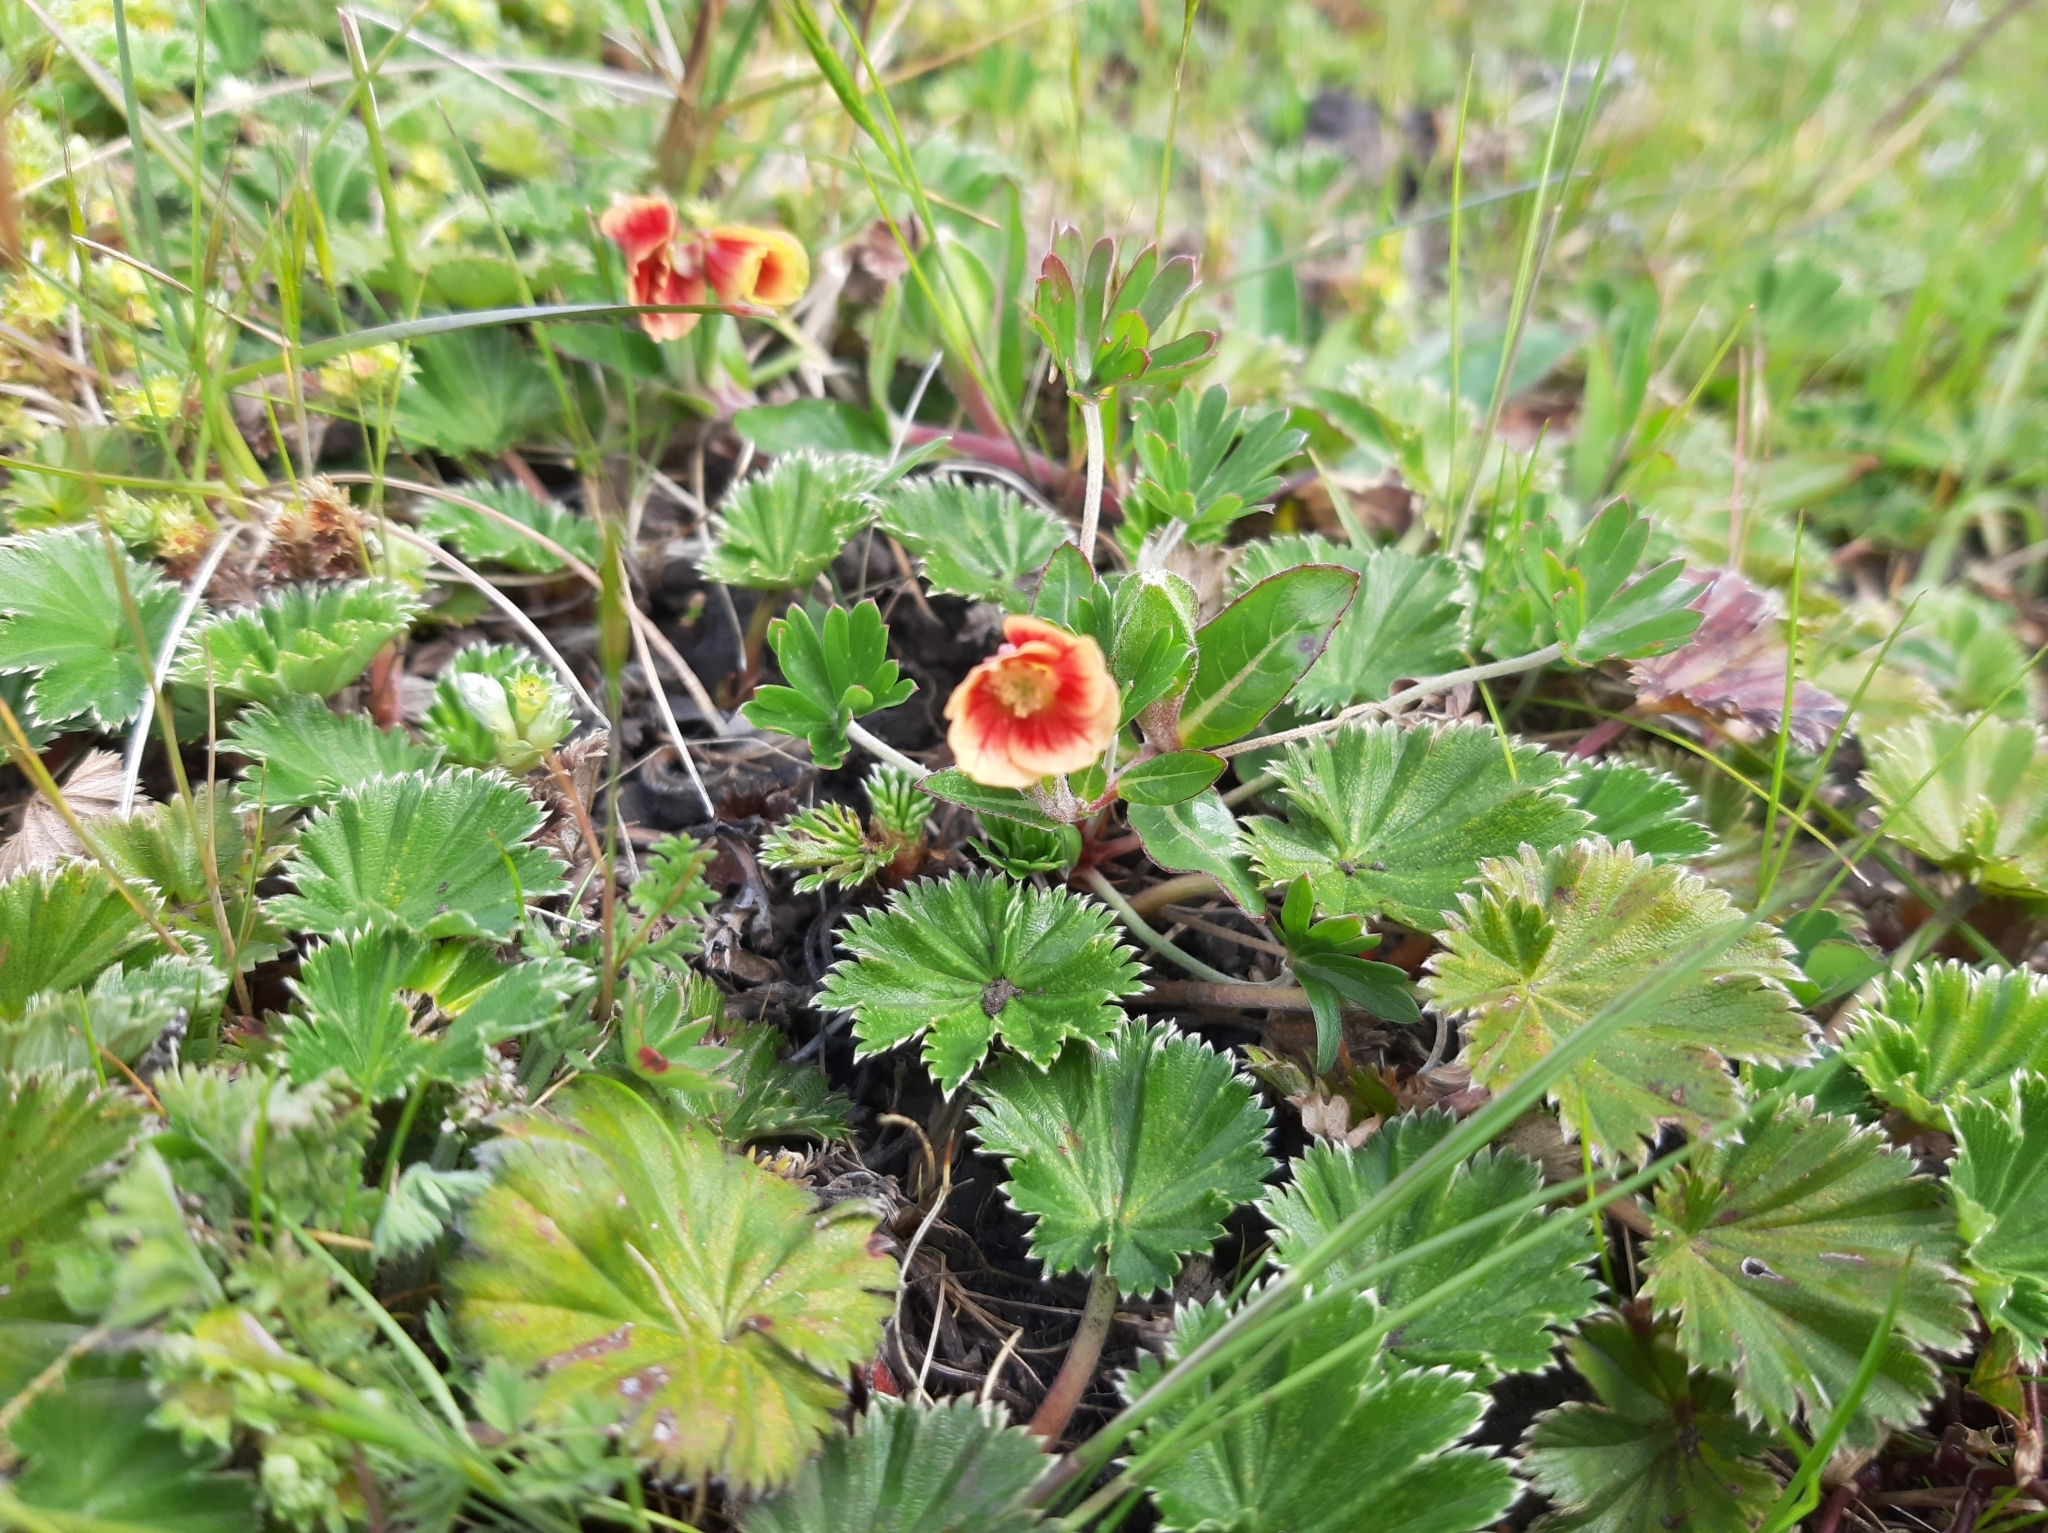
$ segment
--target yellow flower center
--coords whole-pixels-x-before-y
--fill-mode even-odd
[[[1017,658],[1002,664],[990,679],[990,690],[997,701],[1017,718],[1026,718],[1043,711],[1057,694],[1058,680],[1050,666]]]

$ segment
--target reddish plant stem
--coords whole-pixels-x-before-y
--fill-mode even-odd
[[[1050,1445],[1059,1440],[1093,1376],[1114,1317],[1118,1291],[1104,1259],[1093,1274],[1083,1313],[1060,1371],[1027,1428]]]

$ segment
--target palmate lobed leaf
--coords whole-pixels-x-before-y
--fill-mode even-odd
[[[851,917],[840,936],[851,956],[830,970],[818,1000],[822,1007],[853,1013],[859,1055],[875,1054],[922,1036],[924,1058],[943,1091],[950,1093],[977,1067],[996,1038],[1037,1065],[1050,1065],[1068,1039],[1100,1040],[1121,1018],[1114,999],[1139,991],[1138,969],[1107,911],[1062,889],[1034,890],[995,875],[966,874],[916,882],[896,894],[882,912]]]
[[[1124,500],[1125,521],[1118,536],[1134,553],[1145,535],[1176,519],[1189,524],[1188,539],[1196,544],[1221,542],[1232,521],[1256,510],[1283,488],[1277,471],[1306,443],[1308,433],[1292,428],[1287,410],[1269,411],[1252,420],[1244,409],[1230,409],[1228,391],[1218,384],[1200,392],[1186,388],[1161,401],[1139,401],[1135,409],[1134,433],[1136,454],[1143,473]],[[1288,564],[1332,561],[1303,557]]]
[[[565,568],[559,558],[536,542],[466,506],[434,498],[421,510],[420,529],[427,536],[453,545],[464,560],[472,564],[494,565],[525,573],[549,574]],[[573,514],[555,502],[540,500],[521,485],[474,482],[458,485],[459,492],[538,532],[588,564],[595,565],[601,557],[601,534],[595,520]]]
[[[228,984],[228,977],[212,965],[168,953],[145,966],[104,968],[89,987],[45,991],[29,999],[16,1019],[0,1018],[0,1073],[103,1069],[110,1058],[132,1066],[173,1027],[202,1032],[217,1013]]]
[[[892,490],[882,516],[882,527],[918,559],[930,592],[998,603],[1008,612],[1027,612],[1031,604],[1020,583],[1043,567],[1067,537],[1067,529],[1055,516],[997,485],[927,476]]]
[[[1695,875],[1594,838],[1541,855],[1532,849],[1484,864],[1480,891],[1464,898],[1423,985],[1433,1005],[1462,1020],[1474,1082],[1498,1091],[1522,1075],[1631,987],[1651,977],[1671,958],[1742,919],[1729,896]],[[1738,1086],[1724,1064],[1729,1059],[1788,1062],[1811,1056],[1811,1026],[1794,1008],[1785,984],[1798,977],[1788,945],[1765,927],[1748,931],[1657,1004],[1649,1016],[1611,1035],[1594,1055],[1576,1063],[1552,1091],[1565,1126],[1609,1155],[1632,1156],[1668,1122],[1699,1132],[1736,1111]]]
[[[505,940],[523,919],[523,901],[544,898],[561,891],[560,864],[551,852],[526,844],[546,816],[522,790],[500,776],[464,770],[376,779],[344,794],[310,821],[284,870],[298,891],[266,902],[268,913],[289,929],[334,937],[365,928],[398,927],[424,937],[480,937]]]
[[[1570,1402],[1538,1417],[1523,1443],[1522,1464],[1536,1485],[1558,1508],[1536,1525],[1545,1533],[1665,1533],[1674,1529],[1737,1533],[1757,1527],[1777,1495],[1776,1477],[1758,1460],[1772,1448],[1772,1439],[1743,1421],[1734,1409],[1734,1387],[1719,1374],[1688,1369],[1669,1326],[1631,1317],[1608,1317],[1585,1325],[1565,1345],[1573,1367],[1593,1388],[1596,1400]]]
[[[1358,548],[1312,534],[1281,537],[1248,545],[1232,575],[1243,586],[1301,564],[1323,564],[1351,568],[1361,576],[1358,590],[1322,654],[1291,694],[1296,705],[1313,712],[1327,712],[1363,700],[1385,700],[1396,681],[1430,676],[1463,666],[1467,604],[1462,593],[1464,574],[1452,560],[1438,555],[1416,555],[1394,547]]]
[[[1049,1069],[1012,1059],[989,1075],[974,1113],[977,1138],[1010,1169],[1004,1191],[1013,1206],[1032,1218],[1030,1250],[1051,1272],[1092,1271],[1100,1260],[1123,1294],[1140,1295],[1171,1287],[1183,1256],[1209,1250],[1233,1207],[1256,1196],[1273,1165],[1263,1151],[1270,1115],[1228,1057],[1168,1026],[1127,1025],[1095,1047],[1072,1043]]]
[[[99,865],[73,861],[0,881],[0,1018],[19,1016],[30,998],[40,992],[63,991],[89,983],[104,969],[153,939],[147,925]],[[141,894],[153,904],[155,896],[145,889]]]
[[[872,491],[884,472],[882,464],[866,457],[795,452],[780,457],[767,472],[746,480],[731,491],[715,523],[713,546],[700,567],[707,580],[766,591],[807,587],[878,514]]]
[[[1886,976],[1876,993],[1859,1005],[1840,1052],[1879,1099],[1927,1127],[1941,1127],[1945,1111],[1987,1088],[2002,1087],[2017,1070],[2048,1072],[2048,979],[2025,970],[1979,971],[1955,961],[1938,961]]]
[[[760,686],[741,711],[757,727],[806,739],[816,765],[829,770],[842,764],[848,750],[848,722],[903,703],[917,690],[915,681],[900,676],[898,662],[887,658],[889,634],[876,603],[869,598],[851,609],[833,605],[818,623],[799,605],[769,624],[767,638],[789,685]]]
[[[1638,852],[1660,862],[1689,860],[1707,855],[1715,846],[1712,833],[1688,812],[1698,807],[1694,795],[1679,779],[1648,766],[1625,760],[1607,759],[1580,766],[1559,788],[1592,817],[1587,832],[1617,844],[1626,841]]]
[[[1422,1297],[1478,1261],[1542,1228],[1553,1236],[1457,1299],[1404,1324],[1389,1350],[1414,1366],[1447,1365],[1476,1373],[1483,1381],[1503,1372],[1537,1372],[1548,1366],[1556,1341],[1549,1328],[1570,1324],[1593,1310],[1597,1293],[1586,1268],[1594,1254],[1589,1223],[1581,1213],[1538,1210],[1468,1235],[1435,1254],[1401,1267],[1373,1287],[1382,1307],[1395,1308]],[[1277,1230],[1273,1260],[1285,1270],[1444,1139],[1458,1121],[1450,1112],[1432,1111],[1393,1118],[1357,1149],[1318,1142],[1292,1164],[1289,1182],[1268,1192],[1259,1209]],[[1334,1275],[1356,1272],[1534,1193],[1543,1183],[1538,1165],[1509,1150],[1487,1150],[1461,1163],[1327,1270]]]
[[[0,540],[0,673],[30,676],[25,723],[51,726],[82,717],[101,730],[115,728],[136,715],[149,681],[109,558],[109,543],[95,526]],[[180,599],[178,589],[163,582],[153,566],[139,564],[123,552],[117,554],[153,660],[165,639]]]
[[[1488,1401],[1467,1376],[1446,1369],[1412,1370],[1366,1348],[1303,1381],[1273,1403],[1232,1422],[1220,1435],[1153,1468],[1145,1478],[1165,1529],[1241,1533],[1349,1533],[1366,1526],[1376,1533],[1467,1533],[1490,1526],[1516,1497],[1516,1485],[1504,1460],[1459,1442],[1480,1422]],[[1374,1321],[1376,1311],[1368,1299],[1333,1307],[1294,1327],[1253,1371],[1250,1393],[1271,1389],[1316,1365]],[[1160,1382],[1173,1361],[1186,1356],[1223,1325],[1230,1311],[1220,1297],[1179,1311],[1165,1361],[1144,1355],[1125,1385],[1133,1399]],[[1211,1373],[1180,1401],[1160,1409],[1133,1444],[1140,1451],[1171,1431],[1216,1393],[1221,1375]]]
[[[741,1525],[745,1533],[1002,1533],[1023,1533],[1041,1521],[1036,1510],[1011,1504],[1046,1472],[1048,1461],[1041,1442],[1024,1431],[1006,1426],[1000,1413],[962,1396],[924,1407],[877,1396],[856,1420],[850,1435],[831,1439],[787,1488],[751,1507]]]
[[[2000,1102],[1966,1097],[1952,1105],[1948,1115],[1959,1147],[1949,1181],[1966,1247],[1960,1266],[1987,1321],[2017,1337],[2022,1358],[2038,1363],[2048,1342],[2048,1076],[2020,1071]]]
[[[412,592],[392,579],[375,578],[334,585],[293,585],[272,592],[257,606],[214,617],[187,631],[173,673],[176,680],[203,693],[209,684],[222,700],[279,703],[292,696],[329,697],[356,679],[385,644],[406,633],[422,609]]]
[[[618,1410],[632,1451],[661,1475],[691,1479],[718,1474],[737,1490],[758,1491],[788,1478],[832,1424],[846,1368],[872,1354],[896,1279],[894,1263],[870,1250],[873,1210],[844,1202],[820,1215],[809,1194],[745,1159],[729,1155],[702,1130],[672,1132],[656,1110],[619,1082],[586,1076],[556,1096],[553,1115],[530,1113],[507,1120],[493,1157],[493,1185],[476,1203],[465,1225],[474,1253],[451,1273],[460,1322],[480,1351],[540,1374],[543,1412],[558,1418],[587,1396]]]
[[[2039,897],[2048,893],[2048,755],[2039,730],[2032,723],[1997,719],[1924,718],[1868,742],[1869,767],[1862,781],[1886,812],[1886,832],[1939,867],[1965,874],[1993,894]]]
[[[96,1088],[93,1075],[83,1072],[0,1077],[0,1264],[0,1357],[10,1350],[5,1333],[12,1322],[71,1318],[52,1286],[60,1244],[73,1235],[110,1163],[125,1150],[141,1126],[138,1100],[127,1095]],[[28,1382],[24,1377],[9,1392]]]
[[[1712,1145],[1658,1185],[1643,1291],[1661,1314],[1677,1312],[1679,1345],[1694,1365],[1733,1371],[1740,1410],[1749,1419],[1826,1416],[1846,1395],[1902,1271],[1905,1276],[1892,1336],[1883,1344],[1878,1369],[1847,1430],[1849,1443],[1876,1442],[1883,1425],[1912,1422],[1939,1382],[1936,1370],[1920,1349],[1953,1350],[1966,1340],[1966,1308],[1953,1266],[1958,1250],[1954,1213],[1944,1205],[1939,1184],[1914,1174],[1910,1156],[1889,1149],[1880,1133],[1793,1102],[1747,1122],[1742,1139]]]
[[[1552,789],[1565,770],[1559,757],[1533,746],[1513,745],[1513,768],[1498,736],[1488,728],[1461,724],[1433,728],[1376,723],[1344,727],[1334,737],[1291,746],[1273,768],[1286,799],[1286,818],[1253,817],[1243,827],[1253,866],[1268,885],[1309,877],[1319,910],[1373,917],[1384,915],[1421,930],[1439,930],[1485,858],[1511,856],[1524,844],[1547,850],[1579,834],[1588,816]]]
[[[247,758],[238,799],[246,806],[309,807],[324,804],[376,777],[434,771],[442,756],[436,747],[416,744],[401,730],[382,730],[364,714],[336,715],[317,698],[292,697],[272,709],[259,705],[244,709],[220,744],[224,751]]]

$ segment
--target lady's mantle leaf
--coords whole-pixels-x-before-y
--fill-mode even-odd
[[[1184,1254],[1207,1251],[1233,1207],[1256,1196],[1273,1165],[1262,1150],[1271,1117],[1227,1056],[1166,1026],[1147,1028],[1131,1024],[1094,1049],[1070,1046],[1049,1071],[1012,1059],[990,1076],[975,1114],[978,1136],[988,1152],[1003,1157],[1011,1170],[1005,1191],[1015,1207],[1034,1218],[1031,1252],[1053,1272],[1094,1269],[1100,1258],[1125,1295],[1170,1288]]]
[[[1466,897],[1423,986],[1438,1009],[1463,1019],[1474,1083],[1500,1089],[1521,1075],[1618,997],[1691,945],[1741,919],[1729,897],[1697,876],[1592,838],[1542,855],[1525,847],[1520,857],[1486,863],[1479,893]],[[1737,1085],[1724,1060],[1791,1061],[1810,1055],[1809,1027],[1783,986],[1797,976],[1788,945],[1764,928],[1746,934],[1661,1001],[1647,1017],[1611,1036],[1597,1052],[1572,1068],[1553,1091],[1565,1125],[1607,1152],[1627,1157],[1669,1121],[1699,1130],[1737,1109]]]
[[[96,527],[0,540],[0,673],[33,676],[27,695],[32,722],[52,726],[84,715],[101,729],[112,729],[136,715],[147,687],[147,677],[109,560],[107,544]],[[155,571],[122,555],[127,587],[139,612],[153,654],[166,635],[180,598],[177,589],[162,582]]]
[[[95,864],[68,862],[53,868],[19,875],[0,883],[0,1018],[19,1017],[30,997],[47,990],[67,990],[91,982],[102,970],[149,939],[148,928],[105,873]]]
[[[1596,1292],[1585,1267],[1594,1254],[1585,1216],[1565,1210],[1548,1214],[1536,1210],[1470,1235],[1432,1256],[1407,1264],[1373,1286],[1385,1308],[1402,1306],[1496,1251],[1546,1226],[1555,1237],[1442,1306],[1403,1325],[1394,1352],[1416,1365],[1446,1364],[1490,1377],[1497,1373],[1539,1371],[1548,1366],[1556,1342],[1547,1327],[1569,1324],[1593,1310]],[[1371,1201],[1450,1132],[1458,1120],[1446,1111],[1396,1117],[1357,1149],[1318,1143],[1291,1166],[1291,1184],[1268,1192],[1261,1210],[1277,1229],[1274,1260],[1288,1268],[1340,1223]],[[1459,1165],[1349,1253],[1337,1272],[1362,1269],[1534,1193],[1542,1183],[1537,1165],[1504,1149],[1484,1152]]]
[[[104,1165],[125,1150],[140,1121],[133,1097],[93,1089],[93,1077],[81,1074],[0,1078],[0,1253],[6,1253],[4,1292],[0,1292],[0,1353],[6,1352],[8,1321],[70,1318],[52,1287],[57,1245],[75,1233]],[[7,1359],[0,1357],[0,1384],[5,1384]],[[28,1380],[20,1379],[7,1389],[10,1395]]]
[[[210,683],[222,699],[279,703],[290,696],[330,697],[358,677],[382,646],[407,632],[421,608],[412,593],[395,581],[380,578],[330,586],[297,585],[273,592],[258,606],[211,619],[187,633],[174,674],[179,682],[203,690]]]
[[[1221,1435],[1164,1463],[1147,1477],[1165,1530],[1230,1529],[1234,1533],[1352,1533],[1365,1526],[1377,1533],[1465,1533],[1491,1525],[1515,1497],[1516,1487],[1505,1462],[1480,1449],[1455,1445],[1478,1424],[1488,1402],[1466,1376],[1443,1369],[1407,1370],[1367,1348],[1228,1427]],[[1277,1355],[1266,1361],[1233,1405],[1315,1364],[1372,1322],[1372,1305],[1363,1299],[1349,1310],[1334,1306],[1294,1329]],[[1229,1312],[1221,1298],[1180,1312],[1165,1361],[1143,1356],[1125,1388],[1134,1399],[1159,1381],[1172,1361],[1189,1354],[1223,1324]],[[1217,1388],[1213,1373],[1181,1400],[1158,1411],[1136,1442],[1172,1431]]]
[[[1950,961],[1920,964],[1907,974],[1888,976],[1875,997],[1862,1004],[1840,1051],[1879,1099],[1928,1127],[1942,1126],[1944,1109],[1987,1086],[2008,1080],[2015,1070],[2048,1071],[2048,979],[2025,971],[1984,972]]]
[[[434,775],[413,774],[379,779],[350,791],[313,819],[284,870],[299,892],[269,901],[270,914],[293,930],[335,936],[369,927],[398,927],[428,938],[464,936],[509,939],[522,917],[521,901],[554,895],[561,888],[559,863],[550,852],[524,844],[542,824],[544,813],[524,792],[501,777],[460,770]]]
[[[1539,1417],[1524,1442],[1521,1464],[1559,1509],[1538,1526],[1546,1533],[1667,1533],[1675,1528],[1734,1533],[1756,1527],[1776,1496],[1777,1482],[1769,1470],[1754,1461],[1773,1445],[1734,1412],[1734,1388],[1716,1373],[1689,1372],[1666,1324],[1653,1328],[1616,1317],[1587,1324],[1566,1345],[1572,1364],[1598,1395],[1597,1401],[1572,1401]]]
[[[1685,861],[1704,856],[1715,846],[1711,831],[1688,812],[1696,808],[1694,794],[1678,779],[1648,766],[1621,760],[1605,760],[1586,764],[1560,785],[1560,789],[1593,818],[1587,832],[1617,844],[1628,842],[1634,850],[1659,862]]]
[[[453,545],[468,563],[500,566],[525,573],[550,574],[565,567],[556,556],[532,540],[469,507],[435,499],[422,506],[420,528],[425,535]],[[601,537],[595,520],[574,514],[555,502],[538,499],[521,485],[472,482],[458,486],[460,493],[536,531],[588,564],[596,565],[601,556]]]
[[[1438,930],[1485,858],[1511,856],[1525,843],[1544,851],[1578,835],[1588,816],[1551,789],[1564,772],[1561,758],[1533,746],[1513,746],[1513,769],[1495,732],[1471,725],[1405,729],[1389,723],[1347,727],[1332,739],[1292,746],[1274,766],[1287,800],[1287,819],[1253,818],[1243,826],[1255,867],[1267,884],[1285,884],[1306,873],[1321,911],[1389,917],[1422,930]]]
[[[1051,1063],[1067,1038],[1099,1039],[1121,1016],[1113,1000],[1139,991],[1138,968],[1105,910],[1059,889],[1038,891],[992,875],[955,875],[941,881],[919,881],[894,896],[885,912],[851,917],[841,935],[842,944],[855,956],[831,970],[818,1001],[823,1007],[852,1012],[861,1055],[878,1053],[924,1034],[924,1058],[944,1091],[953,1092],[983,1059],[996,1036],[1039,1066]]]
[[[925,1408],[877,1397],[856,1421],[851,1435],[830,1440],[789,1487],[750,1509],[742,1524],[745,1533],[949,1533],[955,1529],[983,1533],[1022,1533],[1040,1521],[1036,1511],[1011,1508],[1010,1502],[1043,1474],[1049,1464],[1040,1441],[962,1396]]]
[[[673,1134],[657,1110],[621,1083],[588,1075],[556,1097],[557,1117],[531,1113],[506,1121],[490,1187],[465,1223],[475,1254],[452,1273],[460,1320],[480,1350],[540,1374],[544,1414],[561,1415],[591,1395],[620,1411],[631,1448],[663,1476],[693,1479],[716,1473],[743,1492],[785,1480],[831,1426],[845,1371],[875,1348],[897,1274],[890,1259],[871,1253],[872,1210],[845,1202],[820,1215],[809,1195],[695,1130]]]
[[[701,567],[707,580],[767,591],[805,588],[877,514],[871,492],[882,466],[870,458],[797,452],[780,457],[769,471],[745,481],[732,491],[714,527],[715,543]]]
[[[293,697],[280,702],[275,711],[258,705],[243,711],[221,743],[223,749],[248,759],[239,796],[244,805],[263,804],[268,807],[304,807],[323,804],[375,777],[432,771],[441,761],[439,749],[416,744],[402,731],[385,731],[363,715],[336,715],[315,697]]]
[[[905,483],[891,492],[881,525],[919,559],[930,592],[998,603],[1008,612],[1028,612],[1031,602],[1019,587],[1025,577],[1039,571],[1068,535],[1059,519],[999,486],[928,477]]]
[[[404,1093],[426,1069],[435,1046],[412,1031],[412,1008],[399,992],[416,987],[415,973],[426,953],[425,944],[386,929],[320,945],[307,954],[293,986],[305,1014],[289,1019],[282,1035],[292,1079],[301,1085],[331,1070],[340,1071],[366,1102],[374,1103]]]
[[[1879,1424],[1911,1422],[1937,1385],[1937,1373],[1919,1349],[1952,1350],[1966,1339],[1966,1309],[1951,1266],[1957,1251],[1954,1220],[1935,1181],[1913,1176],[1910,1157],[1889,1150],[1880,1134],[1794,1104],[1745,1126],[1743,1140],[1712,1145],[1658,1185],[1644,1291],[1661,1313],[1679,1312],[1679,1345],[1695,1365],[1735,1372],[1738,1404],[1751,1421],[1802,1409],[1822,1417],[1844,1398],[1902,1270],[1907,1271],[1892,1335],[1849,1429],[1849,1441],[1874,1443]]]
[[[1323,713],[1358,701],[1385,699],[1396,681],[1430,676],[1462,666],[1466,603],[1460,599],[1461,572],[1453,560],[1437,555],[1416,555],[1390,547],[1363,549],[1335,543],[1318,535],[1286,536],[1247,545],[1232,575],[1243,586],[1301,564],[1333,564],[1359,571],[1359,589],[1321,656],[1296,687],[1292,700],[1302,708]]]
[[[2023,1072],[2014,1079],[2008,1103],[1965,1098],[1950,1110],[1959,1149],[1950,1182],[1967,1248],[1961,1265],[1983,1313],[1992,1323],[2016,1334],[2025,1357],[2038,1361],[2048,1340],[2048,1077]]]
[[[1887,832],[1936,865],[1971,877],[1992,894],[2048,895],[2048,760],[2039,731],[2030,723],[1989,718],[1978,721],[1929,717],[1877,738],[1869,747],[1870,766],[1862,781],[1887,812]]]

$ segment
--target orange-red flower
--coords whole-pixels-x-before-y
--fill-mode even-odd
[[[1022,789],[1049,775],[1077,771],[1096,762],[1119,726],[1120,697],[1098,644],[1090,637],[1073,635],[1041,619],[1014,614],[1004,619],[1005,644],[968,674],[947,703],[948,739],[960,771],[983,785]]]
[[[620,245],[627,262],[627,300],[634,304],[696,304],[705,302],[706,292],[700,249],[694,242],[679,242],[677,210],[663,197],[638,197],[618,200],[600,219],[600,231]],[[656,341],[681,338],[693,329],[700,316],[693,313],[639,315],[642,328]]]
[[[778,309],[794,301],[807,289],[810,274],[808,256],[802,245],[785,232],[737,225],[714,228],[704,236],[704,273],[724,303],[750,303]]]
[[[803,246],[784,231],[725,225],[705,233],[684,233],[674,206],[663,196],[618,199],[600,218],[601,231],[620,245],[628,266],[628,300],[635,304],[702,304],[713,291],[721,303],[781,307],[799,298],[809,283],[809,261]],[[656,340],[676,339],[691,332],[700,316],[693,314],[650,314],[639,316],[644,330]]]

